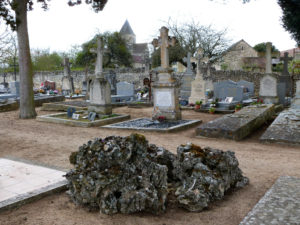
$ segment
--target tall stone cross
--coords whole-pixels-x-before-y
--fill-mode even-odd
[[[174,37],[172,37],[172,38],[168,36],[168,28],[167,28],[163,26],[160,30],[160,37],[157,39],[153,39],[153,41],[152,43],[154,47],[160,47],[161,49],[161,67],[164,69],[168,69],[169,67],[169,58],[168,47],[173,46],[174,46],[176,42],[176,38]]]
[[[90,52],[98,54],[97,55],[97,56],[95,64],[95,74],[96,78],[104,77],[103,72],[103,51],[102,42],[102,38],[103,37],[99,36],[97,38],[97,49],[90,49]]]
[[[183,59],[183,61],[187,63],[187,68],[186,73],[192,73],[192,69],[191,68],[192,64],[191,66],[191,54],[189,51],[186,58],[185,56]]]
[[[63,62],[64,70],[64,76],[69,77],[71,76],[70,65],[69,58],[65,57]]]
[[[291,59],[292,61],[292,58],[288,57],[288,52],[284,52],[284,57],[280,59],[284,60],[283,61],[283,68],[282,75],[289,75],[288,68],[288,63]]]

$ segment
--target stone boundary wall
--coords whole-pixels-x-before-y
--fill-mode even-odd
[[[121,69],[123,70],[113,70],[116,74],[117,83],[118,82],[126,81],[135,85],[135,88],[142,87],[143,85],[143,79],[147,77],[149,77],[149,72],[146,72],[142,70],[127,70]],[[63,71],[58,71],[50,72],[45,71],[41,72],[35,72],[33,79],[34,85],[35,88],[39,88],[41,83],[47,80],[56,82],[56,88],[60,90],[62,83],[62,79],[64,75]],[[84,71],[72,71],[71,74],[73,78],[74,84],[75,89],[82,89],[82,81],[84,81],[86,76]],[[5,79],[5,81],[9,83],[14,81],[14,74],[12,73],[8,73]],[[93,76],[94,74],[91,70],[87,75],[87,77]],[[3,76],[0,75],[0,82],[1,84],[4,80]],[[111,73],[111,70],[105,70],[104,73],[108,73],[107,74]],[[19,76],[17,73],[17,79],[19,82]]]
[[[214,82],[216,82],[230,79],[234,81],[245,80],[254,83],[255,89],[255,95],[258,95],[259,93],[260,80],[265,73],[256,73],[244,71],[226,71],[211,69],[210,75],[207,75],[207,70],[205,67],[202,71],[205,80],[211,80]],[[142,69],[134,69],[123,68],[119,69],[105,69],[103,73],[116,73],[117,82],[127,81],[125,82],[133,83],[136,89],[143,86],[143,79],[147,77],[149,78],[149,72]],[[38,88],[43,81],[48,80],[56,82],[56,87],[57,89],[61,88],[62,81],[63,75],[63,71],[58,71],[50,72],[45,71],[41,72],[36,72],[34,75],[34,87]],[[85,71],[72,71],[71,74],[73,78],[74,82],[75,89],[82,89],[82,81],[85,80]],[[8,73],[6,77],[6,82],[10,82],[14,81],[14,73]],[[180,81],[184,78],[184,72],[179,74],[175,74],[175,77]],[[300,75],[294,75],[293,80],[300,80]],[[152,80],[156,80],[157,78],[156,74],[152,72]],[[88,76],[92,76],[94,73],[93,71],[89,71]],[[0,83],[4,82],[3,81],[3,77],[4,76],[0,75]],[[280,75],[277,73],[272,74],[277,77]],[[17,74],[17,80],[19,80],[19,76]],[[294,89],[295,91],[295,84]]]

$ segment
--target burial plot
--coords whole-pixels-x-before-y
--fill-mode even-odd
[[[0,211],[8,209],[19,206],[54,192],[65,190],[67,181],[63,176],[66,172],[52,168],[36,165],[26,162],[18,161],[4,158],[0,158],[0,184]]]
[[[196,135],[200,137],[200,136],[216,138],[226,138],[236,140],[240,140],[251,134],[254,131],[261,126],[267,121],[271,119],[275,112],[275,108],[273,104],[267,105],[253,105],[245,107],[239,111],[233,114],[224,116],[216,119],[205,124],[200,125],[196,130]]]
[[[188,100],[191,95],[191,83],[193,80],[195,76],[194,77],[194,72],[192,71],[191,58],[191,54],[189,51],[187,57],[184,58],[184,60],[187,64],[187,68],[185,73],[183,75],[181,81],[180,92],[180,96],[181,100]]]
[[[293,224],[299,224],[300,218],[300,188],[299,190],[300,183],[300,179],[295,177],[282,176],[277,179],[275,183],[266,193],[259,201],[243,220],[239,225],[251,225],[274,224],[282,225]]]
[[[0,112],[5,112],[9,111],[16,110],[19,108],[19,105],[17,101],[10,99],[0,99]]]
[[[277,117],[261,137],[260,140],[264,142],[274,142],[278,143],[295,144],[300,145],[300,109],[289,109],[280,113]]]

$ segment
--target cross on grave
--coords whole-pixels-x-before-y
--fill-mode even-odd
[[[284,52],[284,57],[279,58],[282,60],[283,60],[283,68],[282,75],[289,75],[288,68],[288,62],[292,60],[293,59],[292,57],[288,57],[288,52]]]
[[[160,37],[153,39],[152,44],[155,48],[158,47],[162,48],[161,49],[161,67],[164,69],[168,69],[169,67],[169,58],[168,47],[173,46],[174,46],[176,42],[176,39],[177,38],[168,36],[168,28],[167,28],[163,26],[160,30]]]
[[[90,52],[98,54],[97,55],[95,66],[95,72],[96,78],[104,77],[103,72],[103,52],[104,52],[102,44],[102,38],[103,37],[99,36],[97,38],[97,49],[90,49]]]
[[[186,73],[192,73],[191,66],[191,54],[189,51],[186,58],[185,56],[183,59],[183,61],[187,63],[187,68]]]
[[[69,58],[65,57],[63,62],[64,70],[64,76],[70,77],[71,76],[70,65]]]

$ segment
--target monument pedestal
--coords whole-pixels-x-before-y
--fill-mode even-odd
[[[90,112],[94,112],[100,114],[111,114],[112,112],[111,99],[111,90],[109,82],[105,79],[105,78],[102,77],[98,78],[94,78],[91,84],[90,91],[90,106],[88,107],[88,111]]]
[[[152,119],[156,119],[160,117],[161,116],[165,118],[167,120],[181,120],[181,112],[179,104],[179,85],[170,73],[172,71],[168,69],[166,70],[161,70],[161,72],[159,75],[159,80],[153,86],[153,93],[154,109],[152,115]]]

